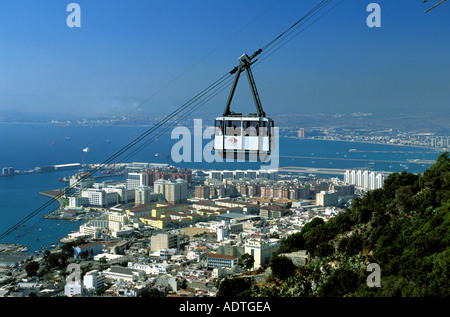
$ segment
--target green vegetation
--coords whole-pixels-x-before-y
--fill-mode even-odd
[[[315,218],[304,227],[301,232],[290,236],[285,239],[271,261],[272,276],[264,283],[254,283],[250,286],[228,280],[221,283],[219,290],[219,295],[235,296],[239,294],[254,296],[298,296],[303,297],[318,296],[322,297],[365,296],[390,297],[394,296],[413,297],[446,297],[450,295],[450,162],[449,153],[445,152],[439,156],[435,164],[422,174],[418,175],[405,172],[391,174],[386,180],[382,189],[370,191],[363,197],[355,199],[351,207],[344,212],[326,222],[319,218]],[[277,254],[293,252],[299,250],[307,250],[311,258],[304,267],[294,267]],[[369,287],[366,280],[369,275],[367,268],[368,263],[377,263],[381,269],[381,287]]]

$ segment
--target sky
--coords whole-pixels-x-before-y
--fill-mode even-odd
[[[77,0],[0,0],[0,113],[18,111],[34,115],[51,113],[80,117],[107,115],[125,115],[133,111],[144,111],[150,114],[166,114],[180,106],[237,65],[239,57],[245,53],[249,55],[270,42],[313,8],[320,1],[278,0]],[[264,110],[269,115],[285,113],[342,113],[363,112],[380,113],[437,112],[448,113],[450,108],[450,61],[449,57],[450,1],[427,13],[423,12],[439,0],[431,0],[425,4],[420,0],[381,0],[377,1],[353,0],[335,0],[323,11],[324,15],[271,54],[264,55],[252,69]],[[246,77],[241,77],[232,105],[233,112],[254,112]],[[228,93],[226,88],[201,108],[203,112],[222,114]],[[380,8],[381,27],[369,27],[366,22],[368,15],[367,6],[374,1]],[[67,7],[72,1],[80,6],[81,27],[69,27]]]

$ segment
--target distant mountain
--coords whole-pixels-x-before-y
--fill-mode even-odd
[[[49,122],[52,120],[66,120],[70,118],[73,119],[73,116],[65,114],[57,113],[32,112],[10,110],[0,110],[0,122],[19,122],[36,123],[40,123]]]

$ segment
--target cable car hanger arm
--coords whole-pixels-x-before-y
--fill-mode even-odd
[[[251,65],[257,61],[255,60],[252,62],[251,60],[255,57],[260,54],[262,50],[260,49],[250,57],[246,54],[243,54],[239,59],[239,65],[232,70],[230,74],[235,74],[235,78],[230,91],[223,115],[224,117],[234,114],[230,111],[230,107],[241,72],[245,70],[246,72],[248,81],[251,89],[257,112],[258,117],[265,117],[265,112],[263,111],[261,103],[254,79],[251,70]]]

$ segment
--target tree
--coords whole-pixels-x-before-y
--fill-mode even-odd
[[[56,253],[50,253],[46,258],[46,266],[52,268],[64,268],[67,266],[67,262],[69,257],[66,253],[60,252]]]
[[[294,275],[296,268],[291,259],[290,259],[285,256],[277,256],[271,259],[270,266],[272,270],[272,274],[276,277],[282,279],[284,279]]]
[[[253,266],[255,261],[253,256],[247,253],[245,253],[241,258],[243,265],[243,267],[247,270],[251,269]]]
[[[341,252],[345,253],[350,256],[355,255],[361,252],[363,244],[362,240],[361,235],[356,234],[352,234],[352,236],[343,238],[339,241],[338,246],[338,251]]]
[[[157,289],[156,288],[152,288],[142,293],[141,297],[146,297],[144,298],[151,297],[165,297],[165,295]]]
[[[25,268],[27,275],[31,277],[36,275],[40,267],[38,262],[34,261],[33,261],[29,263],[28,263]]]
[[[318,294],[321,297],[341,297],[347,294],[354,293],[358,288],[361,283],[362,277],[355,271],[349,268],[337,268],[332,274],[321,286],[319,289]]]
[[[242,297],[249,296],[251,292],[252,283],[248,279],[240,278],[233,278],[231,279],[225,278],[219,281],[218,290],[216,296],[219,297],[226,297],[230,298],[235,297]]]

